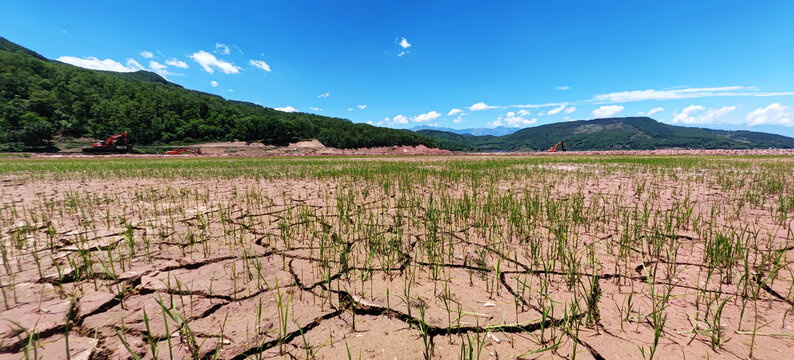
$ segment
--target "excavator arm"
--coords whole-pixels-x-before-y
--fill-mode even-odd
[[[125,130],[123,133],[110,136],[105,140],[97,142],[92,144],[90,148],[84,148],[83,151],[86,152],[124,152],[129,151],[131,147],[129,141],[128,134]]]
[[[551,148],[547,150],[547,152],[551,152],[566,151],[563,141],[560,141]]]

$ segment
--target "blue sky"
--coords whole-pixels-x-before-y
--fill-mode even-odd
[[[281,109],[315,113],[400,128],[428,125],[457,128],[504,126],[524,127],[577,119],[650,114],[655,119],[672,124],[727,129],[746,129],[794,136],[794,11],[793,1],[554,1],[536,2],[398,1],[274,1],[245,3],[192,1],[66,1],[6,0],[0,13],[0,35],[51,58],[87,67],[128,71],[141,68],[158,72],[184,87]]]

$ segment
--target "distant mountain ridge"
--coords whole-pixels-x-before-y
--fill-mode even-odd
[[[746,131],[730,131],[676,126],[662,123],[648,117],[625,117],[572,121],[543,125],[519,130],[511,134],[502,136],[472,136],[437,130],[418,130],[417,132],[434,139],[443,147],[452,150],[503,151],[534,151],[547,149],[563,140],[568,150],[643,150],[671,148],[725,149],[780,148],[794,148],[794,138],[769,133]]]
[[[425,125],[419,125],[411,128],[412,131],[425,130],[432,130],[449,132],[463,135],[468,134],[468,135],[481,136],[489,135],[494,136],[502,136],[511,134],[521,129],[521,128],[504,127],[502,126],[491,128],[473,128],[457,129],[442,127],[437,127]]]

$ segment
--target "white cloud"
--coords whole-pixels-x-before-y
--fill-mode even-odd
[[[556,107],[545,112],[540,113],[541,116],[548,115],[555,115],[559,113],[564,110],[566,106],[565,105],[561,105],[557,107]]]
[[[237,74],[241,68],[229,62],[217,59],[213,54],[200,50],[189,57],[197,62],[206,72],[210,73],[214,73],[215,68],[219,69],[226,74]]]
[[[138,70],[144,70],[144,67],[134,59],[132,58],[128,58],[126,62],[128,68],[129,67]]]
[[[639,112],[638,114],[642,116],[651,116],[654,114],[665,111],[663,110],[665,109],[661,107],[657,107],[648,111],[647,113],[643,112]]]
[[[368,106],[366,105],[357,105],[358,108],[362,110],[366,108]]]
[[[454,108],[450,110],[447,115],[449,116],[453,116],[462,113],[463,110],[456,108]]]
[[[399,47],[400,45],[403,49],[407,49],[412,46],[411,45],[404,36],[399,43]]]
[[[150,61],[149,65],[149,69],[158,74],[164,77],[171,75],[177,75],[173,73],[172,73],[167,70],[167,65],[162,64],[156,61]]]
[[[234,91],[233,89],[228,89],[227,91],[231,93],[235,92]]]
[[[570,114],[576,111],[577,109],[577,107],[573,106],[565,109],[565,114]]]
[[[563,105],[567,105],[569,103],[565,102],[561,102],[563,103],[557,103],[535,104],[529,104],[509,105],[505,107],[507,108],[537,108],[557,106]]]
[[[794,126],[794,119],[788,111],[789,107],[781,105],[780,103],[774,103],[764,108],[759,108],[751,112],[747,116],[747,124],[751,126],[760,125],[773,125]]]
[[[521,109],[517,112],[519,116],[527,116],[531,114],[531,111],[525,109]]]
[[[783,96],[794,95],[794,92],[758,92],[758,87],[732,86],[725,87],[691,88],[668,90],[656,90],[652,89],[616,92],[612,93],[596,95],[593,100],[597,102],[607,102],[620,103],[653,100],[670,100],[709,97],[726,96]]]
[[[350,107],[346,110],[351,111],[354,109],[351,107]]]
[[[291,106],[286,106],[284,107],[280,107],[274,108],[274,109],[279,111],[291,113],[291,112],[295,112],[299,111],[295,108]]]
[[[537,122],[537,118],[527,119],[519,115],[514,112],[508,112],[504,118],[500,117],[495,121],[487,123],[491,126],[496,127],[501,126],[516,127],[525,126],[533,124]]]
[[[225,55],[229,55],[230,53],[230,49],[228,45],[221,43],[216,43],[215,48],[216,46],[216,48],[215,52],[221,54]]]
[[[148,51],[143,51],[139,53],[143,58],[150,59],[154,57],[154,54],[152,52]]]
[[[156,72],[160,72],[164,71],[167,67],[167,65],[162,64],[156,61],[150,61],[149,67]]]
[[[401,57],[402,57],[406,54],[408,53],[404,51],[402,51],[396,56]]]
[[[62,56],[57,59],[57,61],[88,69],[118,72],[134,72],[142,69],[138,63],[138,67],[132,67],[126,66],[112,59],[101,60],[95,57],[88,57],[82,58],[70,56]],[[128,65],[131,63],[128,58]],[[137,65],[137,62],[133,63]]]
[[[251,60],[250,59],[249,64],[253,66],[263,70],[267,72],[271,72],[271,68],[270,67],[265,61],[261,60]]]
[[[320,98],[325,98],[330,97],[331,94],[330,91],[328,91],[326,92],[321,94],[316,97]]]
[[[408,123],[408,119],[406,116],[402,115],[396,115],[392,120],[393,123],[398,124],[406,124]],[[388,122],[388,118],[386,118],[387,123]]]
[[[700,105],[690,105],[682,110],[680,113],[674,114],[673,123],[698,124],[709,124],[713,123],[723,116],[735,110],[737,106],[727,106],[717,109],[707,109]]]
[[[483,102],[480,102],[475,104],[469,107],[469,110],[474,111],[478,111],[490,109],[498,108],[498,106],[489,106]]]
[[[621,112],[625,107],[618,105],[609,105],[607,106],[602,106],[592,111],[592,116],[599,118],[610,117],[615,115]]]
[[[213,80],[214,81],[210,81],[210,85],[213,87],[217,87],[219,86],[218,82]]]
[[[464,121],[462,117],[460,116],[459,116],[453,120],[453,123],[460,123]]]
[[[186,62],[179,60],[175,58],[172,58],[165,61],[166,64],[172,66],[184,69],[190,68]]]
[[[315,111],[317,111],[322,112],[323,110],[322,108],[316,107],[310,107],[310,110]]]
[[[560,90],[563,91],[571,89],[569,88],[571,87],[566,85],[564,86],[559,86],[555,87],[556,90]]]
[[[426,122],[431,121],[441,116],[441,114],[435,111],[430,111],[430,112],[418,115],[414,117],[413,116],[413,121],[418,122]]]

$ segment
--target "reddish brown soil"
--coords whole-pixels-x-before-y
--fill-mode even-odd
[[[618,359],[647,357],[654,341],[653,307],[663,291],[671,292],[663,311],[666,321],[654,357],[660,359],[740,359],[752,358],[787,359],[794,349],[794,331],[789,316],[794,307],[791,214],[782,222],[774,214],[777,197],[792,193],[787,187],[755,204],[748,193],[762,168],[669,170],[616,168],[576,164],[554,164],[531,167],[532,178],[497,177],[487,185],[438,178],[404,189],[383,187],[383,183],[334,179],[185,179],[167,182],[157,179],[95,180],[3,180],[0,195],[5,254],[2,271],[3,302],[0,307],[0,359],[17,359],[34,348],[45,359],[66,358],[66,332],[72,359],[104,358],[127,359],[132,351],[145,359],[160,358],[317,358],[418,359],[429,353],[433,359],[459,359],[462,352],[484,359],[543,358]],[[715,232],[755,236],[746,258],[747,272],[741,262],[721,267],[710,264],[705,245]],[[537,195],[546,206],[541,219],[520,218],[521,226],[512,225],[514,209],[503,204],[526,204]],[[652,215],[633,235],[641,239],[634,247],[622,248],[621,240],[644,210]],[[444,200],[463,206],[467,197],[476,197],[475,210],[463,217],[442,211]],[[691,206],[693,219],[665,229],[663,221],[683,204]],[[652,236],[669,236],[662,253],[644,247]],[[552,227],[576,215],[588,219],[560,232]],[[717,305],[722,304],[719,327],[707,321]],[[720,186],[725,177],[749,180],[744,185]],[[723,331],[723,342],[714,346],[710,333]],[[776,268],[765,262],[771,254],[783,259]],[[574,215],[575,201],[582,201],[583,214]],[[586,297],[597,292],[601,296],[591,305]],[[431,159],[424,166],[443,167]],[[434,229],[433,216],[442,218]]]

